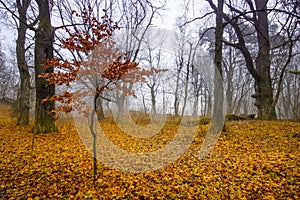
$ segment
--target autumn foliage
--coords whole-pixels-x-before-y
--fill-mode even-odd
[[[29,171],[31,141],[33,136],[29,132],[32,127],[15,127],[13,121],[7,118],[0,118],[0,199],[299,199],[299,157],[300,153],[299,149],[300,124],[295,122],[267,121],[240,121],[228,122],[226,128],[208,159],[200,160],[194,155],[201,147],[208,125],[201,125],[193,142],[189,149],[179,160],[159,170],[138,174],[129,173],[127,174],[99,163],[100,170],[94,187],[92,177],[92,171],[93,165],[92,156],[82,143],[73,124],[69,121],[59,122],[61,132],[35,135],[36,147],[33,152],[32,165]],[[172,139],[177,128],[176,124],[169,121],[160,133],[148,140],[135,138],[123,133],[112,120],[107,119],[101,122],[101,126],[106,132],[108,137],[117,145],[130,152],[147,152],[162,148]],[[25,182],[28,177],[28,186]]]
[[[85,27],[81,29],[74,25],[72,30],[65,28],[65,31],[71,36],[62,41],[61,48],[69,50],[74,57],[71,59],[60,60],[56,58],[46,60],[44,67],[52,66],[56,69],[54,73],[46,73],[40,76],[47,79],[48,83],[66,87],[65,91],[50,98],[44,99],[44,101],[57,101],[61,103],[58,107],[56,111],[70,112],[74,106],[78,108],[85,103],[79,99],[83,96],[90,95],[100,95],[105,91],[110,91],[122,89],[125,95],[134,95],[133,91],[120,86],[119,82],[134,83],[145,80],[145,76],[149,76],[154,71],[140,69],[137,62],[131,62],[127,55],[116,48],[116,44],[112,39],[114,31],[119,29],[118,25],[112,21],[105,15],[101,18],[101,22],[94,17],[85,9],[81,15],[73,11],[74,16],[83,20],[81,25]],[[76,83],[72,89],[69,89],[75,81]],[[76,94],[76,102],[74,102],[74,94]]]

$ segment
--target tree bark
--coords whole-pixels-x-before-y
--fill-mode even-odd
[[[233,81],[234,69],[236,65],[236,60],[234,54],[233,47],[229,47],[228,52],[228,59],[227,63],[226,60],[223,61],[224,65],[224,69],[226,76],[227,81],[226,96],[226,114],[233,114],[233,107],[234,85]],[[233,36],[233,31],[232,29],[228,29],[227,31],[229,38],[229,40],[232,40]]]
[[[255,86],[256,95],[254,96],[256,99],[256,105],[258,109],[258,118],[270,120],[278,118],[276,116],[275,107],[271,106],[274,100],[273,97],[273,90],[270,72],[271,61],[270,58],[270,42],[269,37],[268,22],[267,3],[268,0],[255,0],[256,8],[258,10],[263,10],[258,12],[257,13],[257,20],[255,20],[255,26],[257,30],[257,38],[259,50],[258,55],[255,62],[256,64],[256,68],[259,78],[255,79],[255,83],[256,87]]]
[[[105,118],[104,114],[103,103],[103,99],[101,98],[97,98],[97,103],[96,101],[97,105],[97,113],[96,111],[97,115],[98,120],[103,120]]]
[[[155,87],[155,83],[154,81],[153,85],[148,85],[150,86],[151,100],[151,113],[154,117],[157,113],[156,108],[156,94]]]
[[[250,53],[246,46],[246,42],[244,36],[237,19],[232,19],[227,15],[223,13],[223,18],[229,22],[234,29],[239,42],[237,43],[232,43],[224,41],[227,45],[232,46],[240,50],[244,56],[247,68],[249,72],[255,80],[255,94],[251,96],[256,99],[255,105],[258,109],[258,119],[269,120],[276,119],[275,106],[272,105],[274,101],[273,94],[273,90],[270,72],[271,59],[270,58],[270,45],[269,34],[268,25],[269,27],[267,5],[268,0],[254,0],[256,7],[255,11],[252,1],[246,1],[253,12],[253,17],[247,17],[244,15],[245,19],[249,21],[253,24],[256,29],[257,36],[258,54],[256,58],[252,58]],[[233,11],[241,14],[242,12],[228,4],[229,8]],[[216,11],[216,7],[213,2],[209,0],[211,7]]]
[[[54,101],[49,102],[49,101],[43,103],[42,101],[43,99],[52,97],[55,93],[55,85],[48,85],[46,80],[44,78],[40,78],[39,75],[43,73],[53,73],[53,67],[48,67],[46,70],[43,66],[45,59],[49,59],[53,58],[53,33],[51,25],[50,13],[49,4],[48,0],[36,0],[39,10],[39,24],[36,31],[35,36],[35,74],[36,94],[35,117],[35,125],[33,129],[34,133],[50,133],[56,130],[55,124],[55,120],[54,116],[49,113],[55,109]]]
[[[183,105],[182,107],[181,116],[184,116],[184,114],[186,107],[188,95],[188,91],[190,75],[190,69],[192,53],[193,49],[192,47],[192,43],[187,42],[189,43],[189,48],[190,46],[189,52],[188,59],[186,67],[186,74],[184,86],[184,90]]]
[[[211,124],[209,129],[209,133],[212,134],[218,134],[222,131],[224,124],[224,110],[223,112],[224,92],[223,80],[222,71],[222,52],[223,30],[223,20],[222,16],[223,10],[224,0],[218,0],[218,5],[216,15],[216,20],[215,41],[215,46],[214,65],[215,69],[214,80],[214,98],[213,111],[211,120]]]
[[[20,125],[27,125],[29,122],[29,115],[30,105],[29,107],[30,99],[30,75],[28,67],[25,56],[26,51],[25,48],[26,32],[28,27],[25,23],[27,22],[27,18],[26,16],[27,10],[30,4],[31,0],[23,0],[22,3],[18,0],[17,1],[17,5],[19,16],[19,20],[18,35],[16,43],[16,47],[17,63],[20,76],[20,86],[18,102],[18,113],[17,118],[19,126]]]
[[[181,70],[177,71],[176,83],[174,97],[175,97],[174,102],[174,114],[175,116],[179,116],[179,106],[180,100],[179,95],[180,97],[179,92],[179,83],[180,79],[179,75]]]
[[[223,24],[223,20],[222,16],[223,10],[224,0],[218,0],[218,6],[216,9],[216,28],[215,33],[214,68],[215,72],[214,77],[214,100],[213,111],[212,115],[211,122],[208,132],[204,139],[203,143],[199,152],[198,153],[198,157],[201,159],[205,158],[209,153],[216,143],[224,127],[224,116],[223,109],[224,93],[222,73],[222,52]],[[206,0],[210,3],[212,3],[212,0]]]

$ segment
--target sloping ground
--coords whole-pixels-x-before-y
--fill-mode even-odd
[[[6,116],[9,116],[11,109],[11,107],[9,105],[5,104],[4,103],[0,101],[0,118],[2,118]]]
[[[81,142],[75,129],[71,122],[64,122],[60,133],[36,135],[34,141],[34,149],[31,163],[30,155],[32,135],[29,131],[32,127],[15,127],[11,119],[5,118],[0,118],[0,199],[119,199],[252,199],[299,199],[300,183],[299,157],[300,153],[299,143],[300,133],[300,123],[277,121],[273,122],[263,121],[250,121],[228,122],[226,130],[221,136],[210,157],[203,161],[198,160],[194,154],[201,146],[207,125],[199,127],[197,135],[189,150],[176,162],[160,170],[138,174],[125,174],[120,171],[103,166],[99,162],[99,174],[94,186],[92,176],[92,157],[87,151]],[[102,123],[103,130],[107,129],[108,137],[116,144],[129,151],[140,152],[152,151],[161,147],[171,140],[177,127],[171,123],[165,127],[163,134],[159,134],[148,140],[131,138],[119,130],[109,119]]]

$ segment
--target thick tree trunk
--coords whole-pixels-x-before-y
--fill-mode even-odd
[[[51,97],[55,94],[55,85],[48,85],[45,79],[39,77],[40,74],[45,73],[53,73],[53,68],[49,66],[46,70],[43,66],[45,58],[53,58],[53,34],[51,26],[49,4],[48,0],[36,0],[39,8],[39,25],[36,31],[35,36],[35,72],[36,94],[35,119],[34,133],[50,133],[56,130],[54,117],[49,113],[56,108],[54,102],[42,102],[43,99]]]
[[[223,10],[224,0],[218,0],[218,6],[216,10],[216,20],[215,41],[215,45],[214,68],[215,72],[214,77],[214,99],[213,112],[210,126],[208,132],[205,137],[203,143],[199,152],[198,153],[198,157],[201,159],[205,158],[209,153],[216,143],[224,127],[224,123],[223,102],[224,99],[222,71],[222,49],[223,27],[223,21],[222,16]],[[206,0],[210,3],[212,3],[212,0]]]
[[[25,43],[27,27],[24,23],[25,21],[25,24],[27,20],[26,16],[27,10],[31,1],[32,0],[23,0],[21,5],[21,1],[17,1],[18,10],[19,16],[19,20],[18,35],[16,43],[16,48],[17,60],[18,68],[20,76],[20,86],[18,104],[18,124],[21,125],[27,125],[29,122],[29,115],[30,105],[29,107],[30,99],[30,76],[28,66],[26,62],[25,54],[26,52],[25,47]]]
[[[21,125],[28,125],[29,123],[29,117],[30,105],[29,107],[30,101],[30,76],[27,65],[26,63],[22,64],[18,60],[18,65],[20,76],[20,87],[18,103],[18,124]]]
[[[268,24],[268,14],[266,8],[267,0],[255,0],[256,8],[258,10],[263,10],[257,13],[257,18],[255,26],[256,26],[259,51],[256,60],[256,68],[259,78],[255,80],[255,86],[256,95],[253,96],[256,98],[256,105],[258,109],[258,119],[264,119],[269,120],[276,119],[275,107],[272,106],[273,100],[273,90],[270,72],[271,61],[270,58],[270,46]]]
[[[271,80],[270,69],[270,46],[268,24],[268,17],[267,4],[268,0],[254,0],[257,12],[255,12],[254,7],[252,1],[247,1],[253,11],[253,17],[247,19],[255,26],[257,34],[257,42],[259,50],[256,59],[253,58],[250,53],[246,46],[246,43],[243,32],[237,20],[233,20],[227,15],[223,13],[223,18],[231,24],[234,29],[239,42],[234,44],[229,42],[224,41],[226,44],[234,47],[240,50],[244,56],[247,68],[249,72],[255,80],[255,89],[256,93],[252,97],[256,98],[256,105],[258,109],[258,118],[270,120],[271,119],[276,119],[276,115],[273,94],[273,89]],[[216,7],[211,0],[207,0],[216,13]],[[233,7],[232,10],[236,10]],[[256,61],[254,66],[254,60]]]
[[[213,111],[211,120],[211,124],[209,129],[209,133],[212,134],[218,134],[222,131],[224,124],[224,110],[223,112],[224,92],[223,80],[222,71],[222,52],[223,30],[223,19],[222,17],[224,0],[218,0],[218,6],[216,14],[216,20],[215,41],[215,48],[214,65],[215,69],[214,80],[214,96]]]

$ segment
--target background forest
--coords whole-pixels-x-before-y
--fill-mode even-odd
[[[162,0],[0,0],[0,27],[0,198],[7,199],[88,199],[141,199],[145,198],[166,199],[293,199],[299,199],[299,174],[300,66],[300,2],[296,0],[182,0],[178,1]],[[119,146],[118,150],[107,147],[112,144]],[[144,156],[141,160],[135,159],[140,155]]]
[[[19,124],[28,124],[29,112],[38,109],[41,100],[54,94],[54,85],[49,94],[41,95],[41,89],[45,82],[40,82],[38,76],[45,71],[38,67],[34,67],[42,64],[44,58],[56,58],[62,61],[73,59],[82,61],[87,59],[87,54],[62,48],[62,43],[74,30],[89,34],[91,26],[74,16],[73,10],[80,14],[87,8],[87,15],[101,21],[101,17],[105,15],[113,21],[118,23],[120,30],[114,31],[113,38],[117,47],[121,49],[131,61],[139,63],[140,68],[149,70],[153,67],[162,71],[147,77],[146,84],[130,84],[129,89],[135,91],[137,98],[124,95],[124,91],[118,90],[111,92],[104,92],[99,102],[103,110],[110,110],[114,105],[120,110],[126,109],[148,113],[165,113],[179,115],[210,116],[212,111],[215,43],[215,19],[216,7],[213,1],[205,1],[201,2],[191,1],[174,2],[170,1],[52,1],[47,5],[47,1],[36,1],[25,0],[16,2],[6,1],[1,1],[2,9],[2,29],[1,78],[1,100],[15,104]],[[299,69],[298,63],[299,59],[299,1],[271,1],[253,2],[225,1],[223,10],[222,69],[227,114],[243,115],[256,114],[259,119],[290,119],[299,120],[300,111],[299,104],[299,77],[295,74]],[[42,21],[46,20],[47,28],[42,37],[48,34],[47,41],[40,46],[36,45],[39,33],[43,28]],[[48,56],[37,54],[47,42],[51,50]],[[48,15],[40,15],[41,9],[47,9]],[[66,89],[57,86],[56,93]],[[52,110],[54,105],[40,109]],[[174,12],[174,8],[181,12]],[[176,22],[171,25],[169,21]],[[36,122],[41,117],[36,117]]]

